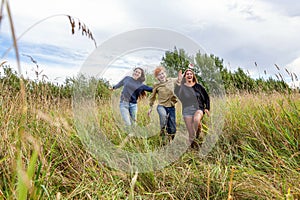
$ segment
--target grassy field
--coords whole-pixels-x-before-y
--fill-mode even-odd
[[[300,199],[300,94],[288,94],[284,96],[280,94],[244,94],[228,96],[224,99],[226,107],[224,111],[225,121],[222,134],[211,152],[204,159],[198,156],[197,150],[189,149],[178,159],[161,170],[143,173],[127,173],[113,169],[104,162],[96,158],[87,149],[80,138],[74,122],[74,116],[71,100],[39,98],[28,96],[11,94],[9,89],[1,85],[0,110],[1,131],[0,144],[0,199]],[[100,125],[106,132],[113,143],[120,145],[126,137],[126,133],[121,131],[111,119],[118,111],[112,112],[111,105],[106,102],[99,102],[97,115]],[[152,140],[129,140],[122,148],[137,152],[143,151],[146,145],[148,150],[155,148],[159,145],[159,136],[153,136]],[[147,100],[142,100],[139,105],[139,127],[147,126],[150,122],[146,114],[148,109]],[[180,112],[178,114],[178,123],[182,124]],[[211,133],[207,129],[206,134]]]
[[[300,198],[300,93],[283,95],[278,93],[268,94],[244,94],[228,96],[223,99],[225,109],[221,111],[225,119],[222,133],[217,143],[205,158],[200,158],[197,150],[189,149],[174,162],[158,171],[151,171],[143,173],[118,171],[96,157],[85,144],[76,125],[72,107],[73,103],[70,99],[62,99],[45,95],[26,94],[23,82],[14,84],[0,84],[0,120],[1,124],[0,135],[0,199],[133,199],[238,199],[280,199],[295,200]],[[127,139],[127,133],[120,128],[118,117],[118,108],[114,105],[114,113],[110,102],[99,101],[94,112],[97,124],[106,134],[109,139],[120,148],[128,151],[137,152],[149,151],[159,147],[160,139],[157,134],[149,139]],[[139,105],[139,127],[146,127],[150,132],[149,124],[154,124],[147,116],[148,104],[147,100],[142,100]],[[7,1],[2,1],[1,6],[6,5],[19,72],[21,68],[11,12]],[[179,126],[183,125],[179,108],[177,116]],[[74,19],[66,14],[72,24],[72,33],[75,27]],[[207,136],[212,132],[205,127],[205,132]],[[216,105],[212,105],[212,113],[216,112]],[[90,33],[88,37],[96,43]],[[208,118],[203,122],[208,124]],[[5,63],[1,62],[0,67]]]

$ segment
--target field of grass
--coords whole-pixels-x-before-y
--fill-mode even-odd
[[[12,94],[10,90],[2,85],[0,100],[0,119],[1,123],[0,138],[0,199],[300,199],[300,94],[289,94],[284,97],[282,94],[244,94],[228,96],[224,100],[226,106],[224,110],[225,122],[222,133],[217,143],[205,158],[199,158],[197,150],[189,149],[178,159],[161,170],[143,173],[118,171],[112,168],[89,152],[79,136],[75,124],[71,100],[39,98],[22,94]],[[111,102],[98,102],[97,118],[100,126],[106,133],[111,141],[116,144],[122,143],[126,137],[126,133],[121,131],[112,119],[119,111],[112,112]],[[143,139],[130,140],[122,147],[127,150],[138,152],[148,149],[158,148],[159,138],[157,134],[151,140]],[[150,122],[146,114],[148,109],[147,100],[142,100],[139,105],[139,127],[147,126]],[[180,112],[178,113],[178,123],[182,124]],[[211,134],[208,129],[205,134]]]
[[[225,119],[222,132],[216,144],[206,157],[199,157],[199,152],[193,149],[189,149],[175,161],[160,170],[141,173],[136,171],[128,172],[120,171],[113,168],[91,151],[96,149],[88,147],[76,125],[76,120],[72,100],[49,96],[47,92],[37,90],[29,94],[25,93],[23,81],[12,84],[0,84],[0,199],[117,199],[238,199],[280,199],[295,200],[300,198],[300,93],[282,95],[278,93],[268,94],[244,94],[228,96],[222,100],[223,110],[213,110],[219,106],[212,105],[211,113],[221,112]],[[98,101],[96,108],[93,112],[97,119],[95,123],[103,130],[112,143],[125,150],[135,152],[150,151],[160,146],[160,138],[158,134],[148,139],[128,139],[125,131],[120,128],[117,107],[112,111],[111,101]],[[155,128],[149,126],[154,123],[147,117],[148,103],[146,99],[139,103],[138,126],[155,132]],[[0,13],[2,16],[3,6],[6,5],[19,72],[21,68],[13,22],[8,2],[2,0]],[[183,125],[180,113],[180,106],[177,112],[178,127]],[[74,34],[75,22],[72,17],[65,15],[69,18]],[[206,136],[211,135],[211,130],[204,125]],[[206,117],[203,124],[210,123]],[[97,135],[93,135],[92,139],[98,140]],[[90,33],[88,37],[96,43]]]

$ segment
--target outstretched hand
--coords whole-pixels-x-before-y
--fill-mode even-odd
[[[209,118],[210,114],[210,113],[208,109],[205,109],[204,111],[207,115]]]
[[[111,91],[113,91],[115,89],[111,86],[110,86],[107,88]]]
[[[149,109],[147,115],[148,113],[148,117],[149,117],[152,111],[152,108]]]
[[[178,74],[177,83],[179,83],[180,84],[182,80],[183,77],[182,70],[179,70]]]

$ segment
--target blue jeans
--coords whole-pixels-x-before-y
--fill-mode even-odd
[[[120,111],[122,118],[124,121],[126,126],[128,126],[135,125],[137,120],[137,104],[135,103],[131,103],[123,101],[121,101],[120,104]]]
[[[158,105],[157,107],[157,111],[159,115],[160,122],[160,126],[161,130],[166,129],[168,134],[175,134],[176,132],[176,116],[175,107],[165,107],[161,105]]]

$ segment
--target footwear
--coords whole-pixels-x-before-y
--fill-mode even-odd
[[[201,128],[199,126],[196,132],[196,136],[195,139],[199,139],[201,132]]]
[[[168,137],[170,141],[174,139],[175,138],[175,134],[168,134]]]
[[[199,146],[198,142],[194,140],[191,145],[191,148],[197,150],[198,150],[200,146]]]
[[[161,140],[161,144],[162,146],[166,145],[166,142],[167,138],[165,132],[165,131],[163,128],[160,132]]]
[[[203,141],[203,132],[201,131],[201,127],[198,127],[197,132],[196,130],[196,135],[192,143],[191,144],[191,148],[196,149],[194,150],[198,150],[200,147]]]

